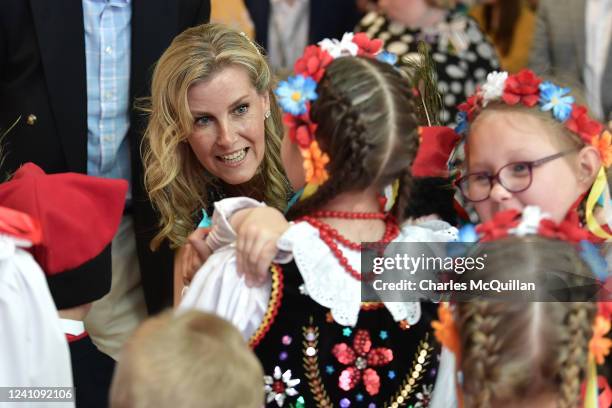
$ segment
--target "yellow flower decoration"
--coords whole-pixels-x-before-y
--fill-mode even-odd
[[[458,330],[455,324],[451,309],[447,304],[441,304],[438,308],[438,313],[439,321],[433,321],[431,324],[434,330],[434,334],[437,340],[455,354],[457,361],[460,361],[460,340]]]
[[[609,354],[612,347],[612,340],[605,337],[610,330],[611,326],[611,321],[598,314],[593,325],[593,336],[589,344],[589,348],[597,364],[600,365],[604,363],[605,357]]]
[[[592,138],[591,143],[600,153],[604,167],[609,167],[612,163],[612,135],[609,130],[605,130],[601,135],[597,135]]]
[[[311,143],[307,149],[300,149],[304,160],[303,164],[305,172],[305,176],[307,184],[321,185],[330,177],[324,167],[329,163],[329,157],[327,154],[322,152],[316,140]]]

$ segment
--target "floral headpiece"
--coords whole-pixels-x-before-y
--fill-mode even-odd
[[[383,41],[376,39],[372,40],[364,33],[345,33],[341,40],[333,39],[326,39],[315,45],[311,45],[306,48],[303,55],[296,62],[294,66],[295,75],[290,77],[285,81],[281,81],[275,92],[279,99],[279,104],[285,113],[283,119],[288,129],[290,140],[298,145],[304,160],[303,164],[306,176],[306,186],[303,193],[302,199],[311,195],[330,177],[325,167],[330,160],[328,155],[321,150],[315,138],[317,124],[313,122],[310,116],[311,103],[316,100],[318,96],[316,92],[317,85],[323,76],[328,65],[337,58],[345,56],[364,56],[378,59],[393,65],[397,62],[397,57],[391,53],[381,52]]]
[[[589,242],[590,234],[579,226],[577,215],[569,218],[560,223],[556,223],[537,207],[529,206],[524,209],[522,213],[516,210],[510,210],[499,212],[489,221],[476,226],[466,225],[459,232],[459,242],[489,242],[511,236],[537,235],[549,238],[580,244],[579,251],[582,258],[601,282],[605,282],[604,286],[612,285],[612,280],[608,275],[607,264],[595,246]],[[602,365],[609,354],[612,347],[612,341],[607,336],[611,329],[612,307],[612,302],[599,301],[598,306],[598,311],[593,324],[593,335],[589,343],[589,374],[586,385],[584,398],[585,402],[584,407],[597,407],[597,387],[608,389],[607,382],[601,381],[603,377],[597,378],[596,365]],[[440,304],[438,312],[440,320],[432,322],[436,338],[460,360],[460,345],[459,334],[451,308],[448,304]],[[605,405],[601,404],[603,397],[608,401],[609,396],[603,394],[599,396],[600,406],[609,406],[607,401]]]
[[[570,95],[570,88],[562,88],[549,81],[544,81],[531,70],[523,69],[519,73],[511,75],[506,72],[493,72],[488,74],[486,81],[468,100],[458,106],[459,111],[457,133],[463,134],[467,132],[469,124],[482,109],[492,102],[502,102],[508,105],[514,105],[521,104],[527,107],[537,107],[542,111],[550,111],[555,119],[581,138],[585,144],[595,146],[600,153],[605,167],[612,165],[612,153],[611,134],[601,123],[589,117],[586,107],[576,104],[574,97]]]
[[[510,75],[506,72],[493,72],[488,74],[486,81],[467,101],[459,105],[458,124],[455,131],[463,136],[467,135],[469,125],[480,112],[491,102],[501,102],[511,106],[521,104],[527,107],[537,108],[545,112],[549,111],[555,120],[565,125],[567,129],[579,136],[585,144],[595,147],[599,153],[603,164],[591,189],[587,202],[586,211],[586,221],[589,229],[600,238],[608,239],[612,236],[601,227],[593,215],[593,211],[597,203],[602,204],[612,225],[612,206],[604,168],[610,167],[612,163],[612,134],[600,123],[589,116],[586,107],[576,104],[574,97],[570,95],[570,88],[560,87],[549,81],[544,81],[531,70],[523,69],[519,73]]]
[[[474,227],[469,225],[464,227],[460,230],[460,236],[459,240],[465,242],[489,242],[511,236],[516,236],[537,235],[548,238],[561,240],[573,243],[588,241],[591,237],[588,231],[580,227],[577,217],[577,215],[572,216],[560,223],[556,223],[544,212],[538,206],[527,206],[522,212],[515,210],[508,210],[496,213],[492,219]]]

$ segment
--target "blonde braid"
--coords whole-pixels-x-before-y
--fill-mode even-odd
[[[494,386],[497,380],[496,375],[496,367],[499,361],[499,355],[501,351],[501,343],[495,334],[498,328],[501,316],[493,311],[490,302],[477,301],[464,304],[461,310],[461,324],[462,330],[465,367],[472,377],[472,383],[478,384],[478,390],[472,390],[473,400],[473,406],[477,408],[487,408],[491,406]]]
[[[467,406],[485,408],[509,402],[517,402],[540,398],[544,401],[554,399],[561,408],[575,408],[579,404],[580,388],[587,367],[589,346],[593,323],[597,309],[596,303],[585,301],[593,296],[589,289],[594,275],[572,244],[539,237],[509,237],[477,248],[473,256],[487,254],[487,268],[470,274],[470,279],[532,279],[545,276],[551,272],[551,277],[563,280],[568,298],[566,302],[512,302],[476,300],[457,304],[456,310],[462,349],[461,369],[464,375],[463,387]]]
[[[592,323],[596,311],[594,303],[584,302],[573,302],[568,305],[569,309],[567,317],[567,321],[564,327],[566,330],[565,340],[563,345],[559,354],[560,364],[559,376],[561,377],[559,408],[574,408],[578,405],[580,393],[580,386],[582,381],[585,377],[585,370],[587,366],[588,356],[588,347],[589,341],[592,336]]]

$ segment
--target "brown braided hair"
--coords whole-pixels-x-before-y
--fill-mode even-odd
[[[592,326],[596,312],[596,303],[583,301],[591,296],[584,291],[594,280],[592,272],[569,243],[532,236],[528,237],[513,237],[488,244],[475,257],[487,253],[486,269],[470,271],[469,279],[492,279],[491,272],[495,273],[494,279],[503,280],[507,279],[532,280],[548,272],[561,273],[570,290],[566,302],[510,302],[477,300],[457,304],[455,311],[460,335],[462,359],[461,365],[466,406],[480,408],[500,406],[513,402],[522,402],[549,395],[554,397],[558,407],[573,408],[579,404],[580,385],[585,376],[588,356],[588,344],[592,334]]]
[[[311,117],[317,125],[316,138],[322,150],[330,156],[331,160],[327,167],[330,177],[314,195],[294,205],[288,213],[288,218],[294,219],[320,207],[339,194],[349,191],[359,191],[373,185],[382,188],[400,178],[400,189],[394,212],[400,222],[403,218],[404,210],[410,198],[412,179],[410,168],[418,147],[417,120],[415,104],[409,81],[390,65],[370,58],[354,57],[343,57],[335,60],[329,65],[317,88],[318,97],[311,107]]]

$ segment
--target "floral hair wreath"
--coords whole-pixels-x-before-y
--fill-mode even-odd
[[[531,70],[523,69],[518,74],[510,75],[506,72],[493,72],[488,74],[486,81],[467,101],[459,105],[458,125],[456,129],[457,133],[465,135],[468,129],[469,124],[481,110],[485,108],[490,102],[502,102],[508,105],[514,105],[521,104],[530,108],[538,106],[541,111],[550,111],[555,119],[581,138],[587,145],[593,145],[600,153],[604,167],[612,166],[612,136],[601,123],[589,117],[586,107],[576,104],[574,97],[570,95],[570,88],[562,88],[549,81],[544,81]]]
[[[589,240],[591,236],[587,230],[580,228],[576,213],[560,223],[555,223],[547,214],[541,211],[539,207],[529,206],[524,209],[522,213],[516,210],[510,210],[499,212],[489,221],[476,226],[469,224],[461,228],[459,235],[459,242],[489,242],[512,236],[538,235],[544,237],[579,244],[579,252],[581,257],[590,268],[600,282],[604,282],[604,286],[608,286],[612,281],[608,274],[607,263],[598,250]],[[587,379],[585,401],[584,407],[610,406],[611,401],[609,392],[601,393],[597,406],[598,386],[609,391],[609,386],[603,377],[597,378],[596,365],[602,365],[609,354],[612,347],[612,341],[607,336],[611,329],[612,307],[612,302],[601,300],[598,304],[598,311],[593,324],[593,335],[589,343],[589,370]],[[432,322],[436,338],[460,360],[460,341],[458,329],[455,323],[452,311],[448,304],[441,304],[438,310],[439,320]]]
[[[299,146],[303,161],[306,184],[301,198],[306,198],[312,195],[329,177],[326,167],[330,160],[329,156],[322,151],[315,138],[317,124],[313,122],[310,116],[311,103],[316,100],[318,96],[316,92],[317,85],[323,76],[328,65],[337,58],[345,56],[364,56],[378,59],[393,65],[397,62],[397,57],[393,54],[386,52],[381,52],[383,41],[376,39],[372,40],[364,33],[345,33],[341,40],[333,39],[325,39],[317,44],[306,47],[304,53],[296,62],[294,66],[295,75],[290,77],[285,81],[281,81],[275,92],[279,99],[279,103],[284,113],[283,120],[288,128],[288,134],[291,141]]]
[[[612,236],[600,226],[593,214],[596,203],[602,205],[607,215],[608,227],[612,230],[612,205],[610,201],[610,194],[604,168],[612,166],[612,134],[603,125],[589,116],[586,107],[575,103],[575,98],[570,95],[570,88],[563,88],[549,81],[545,81],[530,70],[524,69],[518,73],[510,75],[506,72],[493,72],[488,74],[486,81],[480,88],[463,103],[458,106],[459,112],[457,119],[458,125],[454,130],[465,138],[469,128],[469,124],[490,102],[501,102],[511,106],[520,104],[532,108],[538,107],[542,111],[551,112],[554,119],[563,124],[569,130],[580,137],[585,144],[595,147],[599,153],[603,166],[600,170],[587,199],[586,212],[586,221],[589,229],[600,238],[608,239]]]

